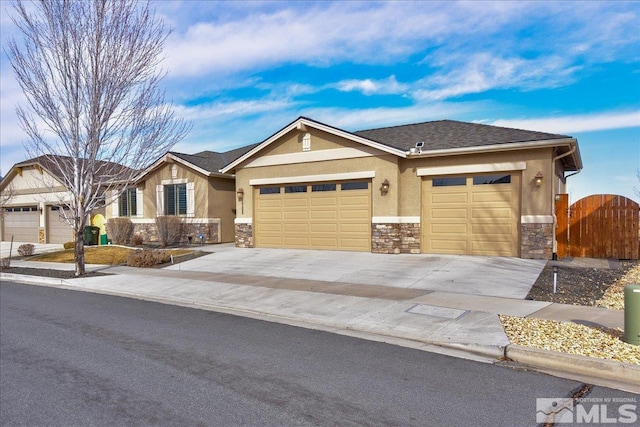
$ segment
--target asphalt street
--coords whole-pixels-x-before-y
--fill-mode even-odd
[[[228,425],[444,425],[507,426],[536,424],[536,398],[567,398],[582,387],[581,383],[535,373],[522,371],[328,333],[211,312],[110,296],[3,282],[0,286],[0,425],[24,425]],[[585,396],[600,399],[637,399],[637,395],[595,386]]]

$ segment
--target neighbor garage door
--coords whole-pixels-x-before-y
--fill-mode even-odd
[[[23,207],[15,207],[5,208],[3,222],[4,222],[3,239],[9,242],[13,235],[13,240],[17,242],[22,242],[39,243],[39,213],[36,206],[27,206]]]
[[[371,227],[371,181],[345,181],[256,187],[254,191],[255,209],[255,245],[259,247],[320,249],[358,251],[370,251]]]
[[[481,255],[518,256],[519,238],[518,234],[520,181],[519,173],[500,173],[468,176],[429,177],[423,180],[422,203],[422,230],[423,252],[430,253]]]
[[[60,207],[55,206],[47,206],[47,234],[48,236],[47,243],[63,243],[73,241],[73,232],[71,228],[61,215]]]

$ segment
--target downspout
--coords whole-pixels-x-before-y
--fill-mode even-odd
[[[555,189],[551,195],[551,214],[553,219],[552,232],[552,259],[557,261],[557,242],[556,235],[557,221],[557,217],[555,213]],[[552,178],[554,181],[556,176],[555,171],[556,162],[561,159],[568,156],[573,154],[577,149],[577,145],[573,145],[573,147],[567,152],[563,154],[557,156],[553,158],[552,163]],[[564,177],[565,179],[580,172],[581,169],[577,171],[577,172],[566,177]]]

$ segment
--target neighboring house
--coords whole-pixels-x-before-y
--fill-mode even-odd
[[[581,170],[582,163],[576,139],[569,136],[446,120],[367,130],[351,133],[301,116],[224,167],[222,173],[236,173],[236,245],[240,247],[266,247],[369,251],[379,253],[430,253],[510,256],[550,259],[555,246],[554,195],[564,191],[567,176]]]
[[[13,235],[14,241],[36,243],[62,243],[74,240],[73,228],[61,217],[61,210],[65,208],[64,203],[70,202],[71,194],[63,184],[62,173],[55,163],[45,156],[41,156],[15,164],[0,183],[0,190],[3,200],[0,228],[0,241],[10,241]],[[93,214],[104,212],[104,207],[93,212]],[[67,159],[62,156],[55,156],[60,160]],[[65,162],[59,160],[58,165]]]
[[[110,199],[106,212],[106,218],[127,217],[134,223],[136,233],[142,236],[145,242],[153,242],[159,240],[155,219],[159,216],[177,216],[183,219],[183,241],[211,243],[234,242],[235,196],[235,188],[234,175],[220,173],[219,169],[255,146],[248,146],[222,153],[205,151],[193,155],[174,152],[168,152],[153,164],[143,171],[117,200]]]

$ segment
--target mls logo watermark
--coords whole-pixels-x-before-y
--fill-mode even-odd
[[[552,423],[557,424],[566,423],[586,424],[590,423],[607,424],[632,424],[638,422],[638,405],[635,398],[536,398],[536,423]]]

